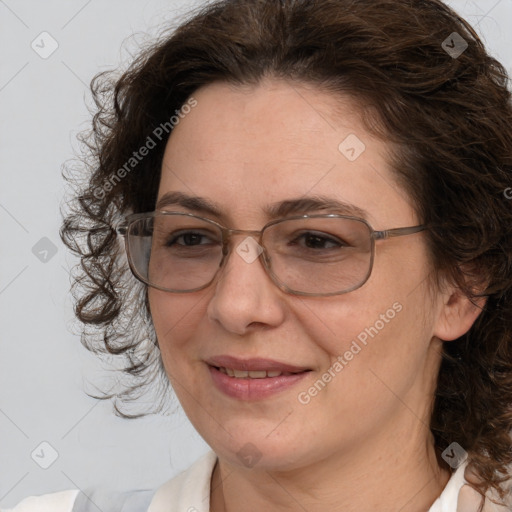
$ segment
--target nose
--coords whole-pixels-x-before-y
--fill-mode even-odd
[[[231,239],[230,251],[213,284],[214,290],[207,308],[207,314],[211,320],[220,323],[227,331],[242,335],[253,329],[279,325],[284,320],[285,312],[284,292],[277,287],[266,272],[261,260],[261,253],[262,249],[253,237],[242,237],[238,236]]]

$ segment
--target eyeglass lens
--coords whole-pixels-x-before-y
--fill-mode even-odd
[[[340,293],[356,288],[367,279],[371,267],[372,243],[370,228],[364,222],[352,219],[326,217],[289,219],[268,226],[263,232],[262,243],[267,252],[271,276],[279,283],[296,292],[317,294]],[[181,292],[195,290],[208,284],[214,277],[223,259],[222,230],[216,225],[195,217],[180,215],[157,214],[153,216],[135,220],[128,226],[127,241],[131,262],[138,277],[146,283],[165,290]]]

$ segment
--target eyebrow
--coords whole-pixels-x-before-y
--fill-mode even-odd
[[[303,214],[314,211],[323,210],[328,210],[333,213],[358,217],[368,220],[368,212],[354,205],[342,202],[331,197],[323,196],[309,196],[290,199],[268,205],[264,208],[264,212],[269,219],[276,219],[285,217],[296,214]],[[158,201],[155,209],[160,210],[166,207],[173,206],[178,206],[199,213],[210,215],[222,219],[224,215],[221,209],[218,205],[203,197],[189,195],[182,192],[175,191],[165,193]]]

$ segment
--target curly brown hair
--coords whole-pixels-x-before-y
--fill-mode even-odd
[[[471,329],[457,340],[445,343],[431,421],[436,447],[440,452],[455,441],[467,450],[469,462],[483,480],[473,485],[483,493],[492,488],[502,496],[512,459],[512,203],[505,197],[512,184],[512,105],[506,69],[488,54],[473,28],[439,0],[223,0],[199,8],[150,47],[144,49],[121,77],[112,72],[99,73],[90,84],[96,106],[92,130],[80,137],[87,147],[78,167],[66,176],[78,187],[61,230],[62,240],[82,261],[75,276],[76,315],[86,326],[82,340],[90,351],[117,355],[125,362],[123,370],[131,380],[123,389],[97,398],[114,399],[115,413],[129,418],[145,414],[126,414],[118,407],[136,399],[159,379],[168,386],[149,312],[146,288],[131,275],[116,230],[117,223],[127,214],[154,210],[165,145],[174,125],[182,118],[182,108],[198,88],[219,80],[238,85],[254,85],[268,76],[312,84],[335,95],[348,95],[359,103],[368,130],[399,148],[393,155],[393,166],[400,184],[414,201],[420,222],[431,227],[426,236],[436,278],[447,274],[468,297],[486,296],[486,305]],[[460,55],[450,54],[444,40],[453,44],[454,31],[468,46]],[[164,398],[151,412],[162,411]],[[151,139],[151,148],[139,157]]]

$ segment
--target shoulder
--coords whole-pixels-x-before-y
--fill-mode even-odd
[[[98,512],[99,509],[103,512],[146,512],[154,494],[154,490],[141,490],[124,492],[120,492],[99,488],[90,488],[83,491],[76,490],[72,490],[25,498],[12,509],[1,509],[0,512]]]
[[[32,496],[24,499],[13,508],[7,509],[1,509],[1,512],[72,512],[73,506],[80,491],[78,490],[70,490],[39,496]]]
[[[508,512],[512,511],[512,503],[508,502],[502,505],[497,505],[500,501],[497,495],[493,492],[489,491],[485,498],[471,487],[468,482],[469,470],[467,463],[465,462],[456,469],[442,493],[429,510],[429,512]]]
[[[117,492],[103,488],[89,488],[82,491],[78,490],[70,490],[43,495],[27,497],[17,504],[14,508],[0,509],[0,512],[98,512],[98,510],[105,512],[169,512],[180,511],[209,512],[210,485],[211,477],[217,458],[214,452],[210,451],[202,457],[186,470],[166,482],[155,490],[139,490],[124,492]]]

